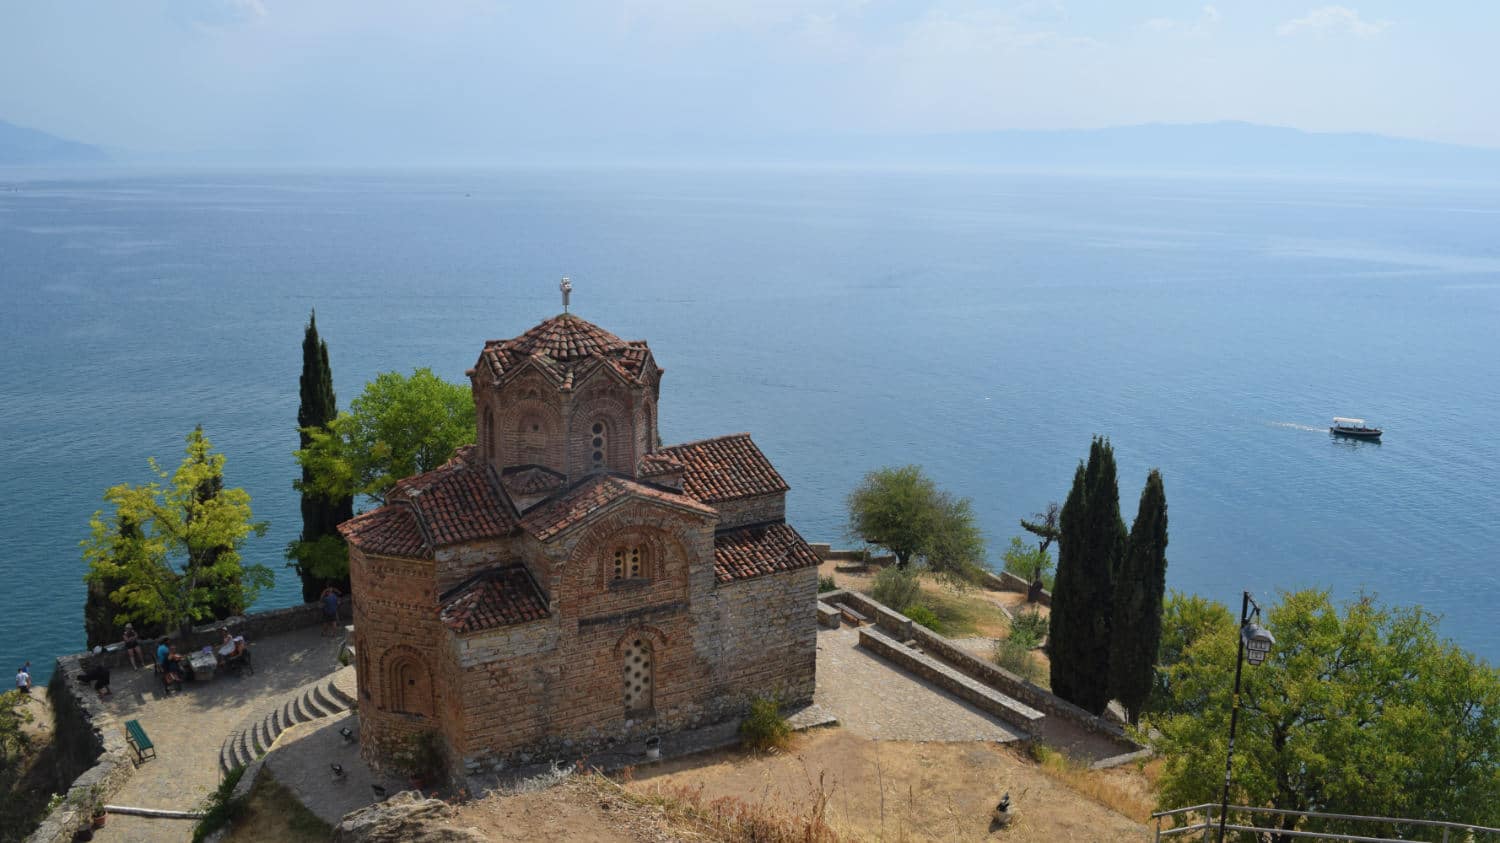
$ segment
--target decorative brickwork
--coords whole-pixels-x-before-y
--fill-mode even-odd
[[[789,705],[812,698],[816,653],[816,556],[784,518],[787,485],[746,433],[661,450],[656,429],[661,374],[645,342],[625,340],[566,313],[512,340],[489,341],[470,375],[476,406],[478,442],[438,469],[401,482],[383,507],[346,522],[354,600],[362,753],[375,765],[388,765],[421,732],[439,734],[455,774],[563,752],[572,753],[739,715],[756,695],[775,695]]]

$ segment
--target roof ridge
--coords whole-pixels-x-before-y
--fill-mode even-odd
[[[747,431],[700,439],[657,448],[656,452],[704,444],[737,438],[752,438],[752,434]]]

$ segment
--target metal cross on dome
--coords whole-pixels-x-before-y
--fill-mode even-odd
[[[570,296],[572,290],[572,284],[568,276],[564,276],[561,280],[559,287],[562,293],[564,312],[568,313]]]

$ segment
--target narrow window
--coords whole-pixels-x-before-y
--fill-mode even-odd
[[[498,445],[493,410],[487,407],[484,414],[484,440],[488,454],[492,459],[498,457]]]
[[[623,693],[626,712],[641,712],[652,709],[653,689],[653,653],[649,642],[644,638],[634,638],[625,649],[623,664]]]
[[[597,422],[592,425],[591,454],[592,467],[597,469],[605,466],[607,454],[607,434],[606,425],[602,422]]]

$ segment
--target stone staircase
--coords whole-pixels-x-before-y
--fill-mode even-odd
[[[280,734],[292,725],[330,716],[354,708],[356,691],[355,667],[348,666],[293,691],[274,709],[241,722],[225,739],[221,747],[219,762],[221,773],[246,765],[267,752]]]

